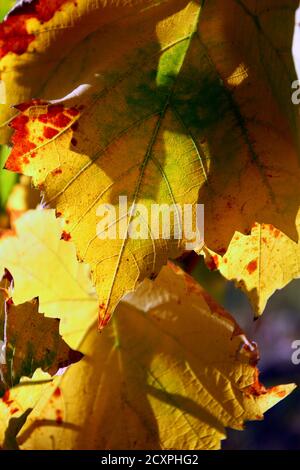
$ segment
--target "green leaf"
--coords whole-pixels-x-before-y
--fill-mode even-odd
[[[14,4],[14,0],[1,0],[0,9],[0,20],[2,21],[5,16],[10,9],[13,5]]]
[[[3,169],[3,167],[10,151],[9,147],[5,146],[0,146],[0,210],[1,212],[4,208],[10,193],[13,187],[17,180],[18,176],[11,172]],[[2,14],[2,9],[1,12]]]

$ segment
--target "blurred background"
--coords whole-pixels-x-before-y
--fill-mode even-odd
[[[270,300],[262,317],[254,322],[252,309],[245,295],[234,287],[233,283],[226,281],[216,272],[210,272],[206,267],[203,261],[201,257],[197,263],[193,260],[190,272],[216,300],[220,302],[236,319],[247,335],[249,339],[258,342],[261,358],[259,363],[261,381],[267,386],[294,382],[300,386],[300,365],[294,365],[291,360],[293,350],[291,346],[294,340],[300,340],[300,279],[293,282],[281,291],[276,292]],[[222,449],[251,450],[263,450],[267,449],[276,450],[300,450],[300,388],[290,396],[266,413],[264,421],[260,422],[247,422],[244,432],[227,430],[228,439],[223,442]],[[39,200],[38,194],[31,189],[29,180],[23,177],[20,182],[17,176],[2,169],[9,152],[9,147],[0,146],[0,237],[2,229],[8,228],[10,223],[14,216],[26,209],[37,205]],[[0,0],[0,19],[2,19],[13,4],[15,0]]]

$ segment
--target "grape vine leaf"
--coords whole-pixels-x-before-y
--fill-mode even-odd
[[[5,369],[3,368],[2,385],[10,388],[16,385],[20,382],[21,377],[32,377],[35,371],[40,368],[51,375],[56,374],[59,369],[66,367],[78,361],[82,358],[82,354],[69,348],[69,346],[64,342],[59,333],[59,319],[45,318],[42,314],[38,313],[38,300],[36,299],[17,306],[13,304],[8,293],[1,289],[0,296],[5,296],[5,323],[4,327],[5,349]]]
[[[267,389],[258,381],[257,348],[249,342],[232,317],[212,300],[194,280],[172,264],[163,268],[155,281],[145,280],[133,294],[129,294],[119,305],[110,325],[99,335],[95,329],[91,330],[85,338],[86,355],[79,363],[72,366],[61,376],[55,378],[55,391],[51,397],[30,414],[18,437],[18,443],[22,449],[175,449],[216,449],[220,447],[220,440],[225,438],[225,427],[243,429],[245,420],[263,419],[264,412],[294,390],[294,385],[277,386]]]
[[[129,5],[80,0],[64,2],[48,21],[41,23],[36,8],[32,18],[24,18],[18,10],[7,21],[24,21],[28,43],[16,53],[4,49],[2,61],[11,70],[24,64],[22,75],[18,74],[18,84],[40,81],[44,89],[33,96],[41,99],[16,106],[21,113],[12,122],[14,147],[6,167],[30,175],[43,191],[46,204],[54,207],[68,222],[67,236],[74,240],[79,258],[89,263],[100,300],[100,325],[105,325],[119,300],[127,292],[134,289],[143,278],[155,276],[167,259],[178,256],[184,248],[184,240],[154,239],[146,219],[147,240],[133,240],[128,237],[128,227],[133,218],[135,207],[118,218],[115,227],[119,228],[125,219],[125,238],[99,240],[97,209],[100,204],[118,205],[120,195],[127,196],[129,205],[143,202],[149,211],[153,204],[187,204],[204,203],[206,212],[205,237],[208,248],[223,254],[235,230],[247,233],[254,222],[272,223],[292,238],[296,238],[295,218],[300,199],[299,179],[300,173],[297,143],[299,116],[291,102],[290,84],[296,76],[291,53],[292,38],[296,5],[292,0],[277,3],[272,0],[243,2],[215,0],[202,5],[184,0],[173,2],[138,1]],[[36,72],[46,63],[41,76]],[[10,76],[12,87],[17,82]],[[62,86],[60,97],[57,86]]]
[[[291,281],[300,277],[300,245],[289,238],[274,226],[269,224],[256,224],[252,227],[250,235],[246,235],[236,232],[224,256],[219,255],[212,251],[205,248],[204,252],[207,264],[210,269],[218,269],[226,279],[234,281],[236,286],[243,290],[248,297],[254,310],[255,316],[262,315],[268,300],[275,291],[284,287]],[[300,212],[297,218],[297,227],[299,232]]]
[[[39,309],[45,316],[60,319],[60,332],[64,339],[71,348],[76,350],[81,340],[82,325],[93,324],[97,315],[97,298],[90,279],[89,267],[77,261],[75,249],[72,243],[61,240],[62,230],[60,221],[56,218],[53,210],[30,210],[16,221],[16,234],[0,239],[0,273],[7,269],[12,275],[14,279],[14,288],[12,294],[13,301],[17,305],[24,303],[29,299],[39,297]]]
[[[9,390],[6,390],[0,399],[0,414],[1,418],[0,423],[0,450],[9,450],[18,449],[16,438],[17,433],[22,427],[33,408],[40,402],[41,398],[47,399],[53,392],[54,383],[49,375],[38,368],[34,373],[31,380],[27,377],[23,377],[18,385]]]

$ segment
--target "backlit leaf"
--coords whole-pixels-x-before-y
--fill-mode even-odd
[[[82,354],[70,349],[68,345],[63,341],[59,333],[59,320],[55,319],[45,318],[42,314],[38,313],[38,299],[16,306],[9,299],[6,300],[5,317],[5,361],[6,367],[3,376],[3,381],[6,386],[10,388],[18,384],[22,376],[32,377],[36,369],[40,368],[45,371],[53,375],[61,368],[66,367],[82,358]],[[6,296],[6,292],[0,291],[0,296]]]
[[[266,224],[256,224],[252,227],[250,235],[246,235],[236,232],[226,252],[223,257],[209,250],[205,250],[207,266],[213,269],[218,269],[225,278],[234,281],[237,287],[241,288],[248,296],[255,312],[256,316],[262,314],[268,300],[275,291],[284,287],[292,280],[300,277],[300,246],[272,225]],[[299,216],[298,214],[297,222],[298,232],[299,230]]]
[[[18,385],[10,390],[6,391],[0,400],[0,449],[9,450],[13,450],[18,449],[18,445],[16,439],[17,434],[23,426],[28,416],[34,407],[36,407],[42,396],[46,401],[48,397],[52,395],[54,388],[54,384],[49,375],[41,370],[37,370],[31,379],[24,377]]]
[[[49,317],[61,319],[60,326],[60,332],[71,348],[77,349],[81,337],[82,325],[86,326],[94,322],[97,315],[97,300],[90,280],[88,266],[78,263],[73,244],[61,240],[62,229],[59,220],[55,218],[54,211],[41,211],[37,210],[28,212],[16,221],[16,235],[0,239],[0,272],[7,268],[14,278],[13,300],[16,305],[21,304],[32,298],[39,297],[40,311]]]
[[[90,331],[85,340],[86,358],[68,369],[63,376],[56,378],[57,388],[49,400],[32,412],[17,439],[22,449],[186,449],[215,449],[220,447],[220,440],[225,438],[225,426],[243,430],[244,420],[263,419],[263,413],[293,390],[293,385],[278,386],[267,389],[258,381],[257,350],[246,338],[233,319],[205,293],[197,283],[177,268],[170,266],[164,268],[154,282],[147,280],[133,293],[120,303],[110,326],[99,336],[95,330]]]
[[[128,237],[128,224],[132,221],[134,209],[118,219],[117,229],[125,219],[125,240],[100,240],[97,236],[97,209],[100,204],[118,205],[120,195],[128,196],[128,204],[144,203],[149,211],[152,203],[196,204],[197,199],[206,205],[205,238],[209,249],[224,253],[235,230],[247,233],[254,222],[271,223],[291,237],[296,238],[295,218],[300,199],[299,181],[300,173],[296,142],[298,134],[299,115],[291,101],[290,84],[296,76],[292,60],[291,49],[296,3],[291,0],[250,2],[214,0],[200,4],[183,0],[172,2],[137,1],[131,4],[83,0],[63,2],[58,11],[52,9],[48,19],[42,23],[37,9],[26,18],[17,14],[9,19],[14,24],[21,20],[28,34],[17,53],[2,48],[2,65],[13,71],[8,77],[3,69],[2,79],[11,90],[30,82],[27,95],[45,99],[66,98],[48,105],[42,100],[16,107],[23,113],[12,121],[14,148],[6,167],[30,175],[44,191],[46,204],[53,206],[68,221],[67,236],[73,238],[80,259],[90,264],[100,301],[101,325],[106,324],[116,304],[125,293],[135,288],[142,279],[155,276],[168,257],[177,257],[185,247],[176,241],[153,238],[149,224],[145,223],[148,240],[133,240]],[[18,71],[18,84],[14,77],[16,66]]]

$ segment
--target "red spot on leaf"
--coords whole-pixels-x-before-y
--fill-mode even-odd
[[[60,168],[58,168],[54,170],[50,173],[54,176],[57,175],[62,174],[62,169]],[[56,214],[58,218],[59,217],[61,216],[61,213],[57,212]],[[59,213],[60,215],[58,215]]]
[[[212,271],[218,269],[219,263],[218,257],[217,255],[213,255],[206,261],[207,267]]]
[[[275,392],[278,397],[283,398],[286,396],[286,391],[282,390],[277,391]]]
[[[53,121],[53,124],[60,128],[64,128],[68,126],[71,121],[71,119],[67,116],[65,114],[61,113],[62,114],[58,114]]]
[[[259,378],[259,373],[258,369],[255,368],[254,371],[254,383],[245,389],[246,394],[247,394],[258,397],[259,396],[267,393],[268,392],[264,385],[260,383]]]
[[[27,103],[29,102],[26,103],[22,103],[15,106],[16,109],[22,112],[24,112],[32,106],[32,103],[31,102]]]
[[[28,164],[29,162],[28,156],[25,156],[25,154],[29,154],[29,152],[36,148],[36,145],[30,141],[28,137],[29,133],[28,128],[29,117],[25,115],[21,114],[14,118],[10,124],[10,125],[15,131],[12,138],[12,142],[14,145],[13,149],[6,164],[6,168],[11,171],[20,172],[23,164]]]
[[[251,261],[250,261],[247,266],[246,268],[249,274],[252,274],[257,268],[257,261],[256,259]]]
[[[99,305],[99,328],[102,329],[108,324],[111,318],[111,315],[108,313],[106,305],[103,303]]]
[[[56,423],[60,425],[61,423],[62,425],[63,421],[62,411],[58,409],[56,411]]]
[[[71,238],[71,234],[64,230],[62,233],[61,238],[62,239],[66,241],[67,241],[71,240],[72,236]]]
[[[10,410],[10,414],[12,415],[18,412],[19,410],[19,408],[14,408]]]
[[[23,3],[20,7],[16,7],[6,20],[0,25],[0,59],[10,52],[20,55],[27,51],[29,45],[35,38],[35,34],[29,34],[27,30],[27,21],[32,18],[36,18],[42,23],[49,21],[63,4],[73,0],[33,0],[29,3]]]
[[[67,112],[73,117],[77,116],[79,114],[79,110],[77,108],[73,107],[72,108],[68,108]]]
[[[20,55],[24,53],[27,49],[30,43],[34,40],[35,36],[27,32],[26,23],[30,16],[31,15],[23,15],[19,16],[14,16],[10,17],[0,25],[0,59],[10,52]]]
[[[54,392],[53,395],[54,397],[59,398],[61,395],[61,391],[59,387],[57,387]]]
[[[61,104],[57,105],[49,105],[48,110],[48,115],[51,117],[56,116],[58,114],[62,113],[64,110],[64,106]]]
[[[2,398],[2,401],[8,406],[12,404],[13,402],[14,401],[10,399],[10,394],[9,390],[6,390]]]
[[[43,134],[45,138],[50,139],[51,139],[57,135],[59,131],[53,128],[49,127],[45,126],[47,127],[44,127]]]
[[[76,121],[71,125],[71,129],[74,131],[78,130],[79,125],[78,121]]]
[[[56,127],[63,128],[67,127],[71,121],[71,118],[65,114],[64,113],[64,106],[62,105],[49,105],[46,113],[40,114],[38,118],[39,121],[46,124],[51,124]]]

